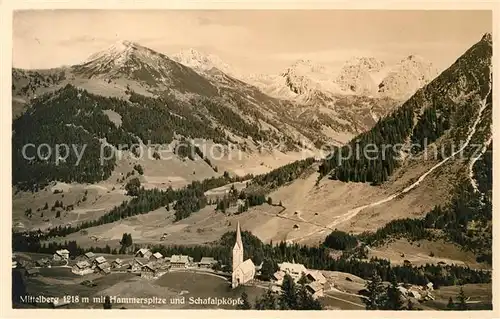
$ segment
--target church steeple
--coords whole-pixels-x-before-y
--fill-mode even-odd
[[[243,250],[243,246],[241,236],[240,225],[239,220],[237,224],[236,237],[236,241],[235,246],[234,248],[238,247],[239,249]]]
[[[243,264],[243,256],[244,254],[243,249],[243,245],[241,237],[240,225],[238,221],[237,225],[236,236],[236,240],[235,244],[233,248],[233,257],[232,261],[233,265],[233,270],[235,270],[242,262]]]

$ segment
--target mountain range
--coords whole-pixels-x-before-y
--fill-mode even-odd
[[[275,127],[274,134],[282,135],[281,139],[301,140],[301,144],[316,147],[327,144],[339,145],[374,125],[381,118],[401,103],[401,97],[410,95],[417,89],[432,79],[431,66],[420,59],[406,58],[396,68],[391,68],[386,77],[377,79],[375,73],[386,72],[385,64],[372,58],[358,58],[348,61],[337,77],[323,66],[317,65],[308,60],[299,60],[279,75],[246,76],[237,72],[215,55],[204,54],[192,49],[185,50],[170,57],[130,41],[119,41],[104,50],[91,55],[87,60],[77,65],[47,70],[13,70],[13,116],[19,115],[32,97],[61,88],[67,84],[82,88],[97,95],[126,98],[128,93],[132,92],[151,97],[168,95],[181,103],[187,103],[199,97],[217,100],[247,121],[259,127]],[[245,114],[251,109],[253,115]]]
[[[338,288],[338,299],[352,306],[367,299],[367,309],[457,309],[451,295],[455,290],[462,309],[491,309],[492,236],[493,96],[492,36],[488,32],[439,74],[421,57],[409,55],[393,66],[372,57],[352,57],[337,70],[302,59],[275,75],[245,75],[216,56],[188,49],[170,57],[130,41],[120,41],[76,65],[44,70],[13,69],[12,174],[12,248],[16,255],[33,256],[68,248],[73,257],[88,251],[133,258],[136,249],[146,247],[165,256],[179,254],[193,256],[196,262],[206,255],[218,259],[219,271],[230,273],[230,253],[235,237],[234,227],[241,228],[246,257],[260,266],[259,284],[270,279],[284,262],[295,261],[320,273]],[[123,289],[123,276],[107,275],[114,283],[106,289]],[[145,278],[141,277],[126,286],[130,291],[141,291]],[[385,297],[369,289],[391,280]],[[272,300],[270,308],[276,309],[273,294],[269,293],[261,300]],[[408,290],[407,307],[401,307],[402,293]],[[27,284],[38,289],[39,279],[26,279]],[[475,303],[466,302],[465,289]]]

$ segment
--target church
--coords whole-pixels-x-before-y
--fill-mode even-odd
[[[251,259],[243,261],[244,255],[244,250],[242,241],[241,236],[240,226],[239,221],[237,225],[236,236],[236,242],[233,249],[232,256],[232,288],[235,288],[241,284],[244,284],[253,280],[255,275],[255,266]]]

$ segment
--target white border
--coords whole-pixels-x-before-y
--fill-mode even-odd
[[[290,1],[278,0],[262,2],[244,0],[238,1],[164,1],[102,0],[46,1],[0,0],[1,16],[0,21],[2,34],[1,57],[1,66],[2,74],[0,83],[2,88],[0,118],[3,122],[0,147],[5,156],[1,162],[1,202],[3,206],[1,217],[1,225],[3,240],[1,240],[1,302],[0,318],[86,318],[93,316],[112,318],[137,318],[145,316],[149,318],[183,318],[204,316],[202,318],[254,318],[258,317],[291,319],[312,317],[319,318],[345,317],[352,318],[376,317],[415,318],[426,316],[434,318],[500,318],[499,281],[497,271],[493,271],[493,311],[472,311],[462,312],[440,311],[351,311],[347,310],[333,311],[249,311],[215,310],[141,310],[128,309],[124,311],[84,310],[60,310],[55,312],[43,309],[29,310],[12,309],[11,300],[11,270],[10,263],[11,249],[12,203],[11,174],[11,121],[12,117],[11,96],[12,38],[12,10],[45,9],[269,9],[357,9],[392,10],[493,10],[493,35],[494,53],[493,58],[494,96],[493,118],[500,118],[500,108],[495,106],[499,103],[499,87],[500,79],[497,71],[499,62],[499,34],[500,26],[499,1],[452,1],[448,0],[434,1],[354,1]],[[493,247],[493,270],[498,264],[498,236],[500,224],[493,223],[494,242]],[[494,186],[500,177],[500,165],[494,151]],[[494,149],[499,149],[499,132],[494,119],[493,133]],[[499,196],[493,193],[493,216],[499,209]]]

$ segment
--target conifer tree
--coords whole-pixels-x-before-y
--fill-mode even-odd
[[[403,305],[401,299],[401,294],[399,290],[398,290],[396,278],[394,274],[392,274],[391,279],[391,285],[387,288],[386,303],[384,308],[387,310],[401,310],[401,309]]]
[[[383,309],[385,302],[385,290],[380,276],[376,270],[374,270],[370,279],[366,284],[366,288],[368,292],[368,299],[363,299],[363,301],[366,305],[366,310],[376,310]]]
[[[450,297],[448,301],[447,308],[447,309],[452,310],[455,308],[455,305],[452,297]]]
[[[269,281],[276,270],[277,266],[277,264],[274,260],[270,259],[264,259],[261,270],[261,279],[267,281]]]
[[[463,290],[463,287],[460,287],[460,291],[458,297],[457,296],[458,301],[457,310],[468,310],[468,307],[466,302],[467,298]]]
[[[304,285],[300,285],[297,292],[297,310],[320,310],[323,308],[320,302],[316,299],[306,290],[306,286]]]
[[[290,310],[297,309],[298,304],[297,303],[297,291],[295,283],[293,279],[289,274],[285,274],[281,288],[282,290],[279,299],[279,306],[281,310]]]
[[[255,309],[260,310],[276,310],[278,305],[277,304],[277,300],[274,293],[269,289],[268,289],[266,293],[256,300],[255,307]]]
[[[108,296],[105,297],[105,303],[104,301],[103,308],[106,309],[112,309],[112,305],[110,299],[110,297]]]
[[[250,302],[248,300],[248,296],[246,292],[243,292],[241,296],[242,302],[241,304],[238,304],[237,309],[246,310],[248,310],[252,308]]]

